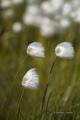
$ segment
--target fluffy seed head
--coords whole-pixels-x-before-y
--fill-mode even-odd
[[[55,27],[52,20],[48,17],[44,17],[42,20],[42,22],[39,27],[40,27],[40,32],[44,37],[48,37],[52,35],[52,33],[53,35],[55,31]]]
[[[74,49],[71,43],[67,42],[64,42],[60,43],[60,44],[56,46],[55,51],[56,56],[60,57],[61,58],[68,59],[72,59],[74,56]]]
[[[0,6],[3,8],[6,8],[11,7],[12,3],[10,0],[3,0],[0,2]]]
[[[71,21],[69,19],[63,18],[60,20],[60,27],[63,28],[67,28],[71,25]]]
[[[34,43],[29,44],[27,48],[27,54],[28,54],[33,57],[42,58],[46,57],[45,56],[44,51],[44,49],[41,43],[37,42],[32,42]]]
[[[42,12],[46,15],[53,15],[54,14],[54,10],[52,5],[50,1],[46,1],[41,4],[41,8]]]
[[[23,28],[21,23],[19,22],[15,22],[12,27],[12,30],[17,33],[22,31],[22,27]]]
[[[22,80],[22,83],[21,83],[24,88],[29,89],[38,89],[39,87],[39,77],[36,71],[36,68],[33,68],[29,70],[24,76]]]
[[[55,12],[61,9],[62,6],[64,2],[64,0],[50,0]]]
[[[68,2],[67,2],[63,5],[62,10],[62,15],[65,16],[69,16],[70,12],[71,14],[72,9],[72,5]]]
[[[12,17],[14,17],[15,13],[13,12],[15,11],[9,8],[8,9],[2,12],[2,16],[4,19],[8,19]]]
[[[13,4],[17,4],[18,5],[23,3],[25,1],[23,0],[12,0]]]

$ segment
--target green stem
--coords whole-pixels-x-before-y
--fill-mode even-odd
[[[42,104],[42,109],[43,109],[45,101],[46,96],[48,89],[50,81],[51,74],[54,66],[57,59],[57,57],[56,57],[52,64],[49,75],[48,81],[43,95]]]
[[[57,58],[56,56],[55,60],[54,60],[50,70],[50,74],[51,74],[54,66],[57,59]]]
[[[9,95],[6,106],[6,107],[5,111],[6,110],[5,112],[7,113],[8,108],[10,101],[13,88],[18,74],[23,64],[28,56],[28,54],[24,59],[17,72],[13,81]],[[5,114],[5,115],[6,115],[7,114]]]
[[[17,113],[17,119],[15,120],[18,120],[19,119],[20,107],[23,96],[24,92],[24,90],[23,88],[21,94],[18,105],[18,110],[17,108],[18,112],[17,110],[18,115]]]

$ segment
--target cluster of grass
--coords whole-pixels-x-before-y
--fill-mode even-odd
[[[80,120],[80,93],[79,95],[80,87],[80,76],[79,78],[80,70],[80,24],[73,24],[69,29],[65,31],[61,31],[61,33],[53,36],[49,38],[45,38],[40,35],[38,28],[31,27],[27,26],[24,26],[23,32],[19,33],[14,33],[11,31],[11,27],[14,22],[15,21],[20,20],[21,22],[21,16],[24,10],[24,4],[21,9],[17,8],[14,9],[18,12],[16,12],[16,16],[14,19],[12,18],[6,21],[2,19],[1,18],[0,30],[3,31],[0,35],[0,120],[52,120]],[[14,78],[19,67],[24,59],[26,55],[26,49],[29,43],[33,42],[34,41],[40,42],[44,45],[45,49],[46,58],[45,59],[41,59],[33,58],[29,56],[28,57],[21,68],[16,79],[16,81],[12,92],[11,97],[9,104],[8,109],[6,109],[6,105]],[[21,102],[18,114],[18,104],[20,97],[22,88],[21,83],[23,77],[27,70],[34,67],[36,67],[38,70],[39,75],[40,79],[40,87],[38,91],[25,90],[24,95]],[[62,42],[67,41],[72,43],[74,47],[75,51],[75,56],[73,60],[58,59],[55,64],[52,72],[50,76],[50,80],[46,96],[45,97],[44,94],[46,88],[50,70],[52,64],[55,59],[55,52],[54,52],[56,45]],[[19,17],[18,13],[20,9],[21,14]],[[54,112],[64,112],[64,113],[59,114]],[[72,112],[71,114],[66,112]]]

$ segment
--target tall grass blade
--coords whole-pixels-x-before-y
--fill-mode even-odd
[[[23,64],[28,56],[26,56],[23,61],[18,70],[13,81],[9,95],[6,105],[6,108],[5,111],[6,109],[5,114],[6,116],[6,112],[7,112],[10,101],[13,88],[18,74]]]
[[[42,108],[43,110],[45,99],[48,87],[48,83],[46,86],[46,89],[45,89],[42,101]]]
[[[18,109],[17,114],[17,119],[15,120],[19,120],[20,107],[23,96],[24,92],[24,90],[23,88],[21,94],[18,105],[18,107],[17,111]]]
[[[50,99],[52,94],[52,91],[51,91],[48,98],[45,110],[46,111],[49,104]]]
[[[51,74],[54,66],[57,59],[57,58],[56,56],[55,60],[54,60],[50,70],[50,74]]]
[[[51,74],[55,63],[57,59],[57,57],[56,57],[51,67],[49,77],[48,82],[46,86],[46,89],[45,89],[42,101],[42,110],[44,106],[45,99],[47,92],[49,84]]]

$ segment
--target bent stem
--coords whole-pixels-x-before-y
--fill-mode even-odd
[[[50,81],[51,74],[54,66],[57,59],[57,57],[56,57],[52,64],[49,74],[49,76],[47,84],[43,95],[42,104],[42,109],[43,109],[45,101],[46,96],[48,89]]]
[[[15,120],[18,120],[19,119],[20,107],[23,96],[24,92],[24,90],[23,88],[20,96],[20,98],[18,103],[17,114],[17,119]]]
[[[57,59],[57,58],[56,56],[55,60],[54,60],[50,70],[50,74],[51,74],[54,66]]]
[[[44,117],[48,107],[51,96],[52,92],[52,89],[49,94],[46,106],[42,116],[41,120],[44,120]]]
[[[6,110],[5,108],[6,112],[5,110],[6,114],[7,112],[10,101],[13,88],[18,74],[23,64],[28,56],[28,54],[24,59],[17,72],[13,81],[9,95],[6,106]]]

